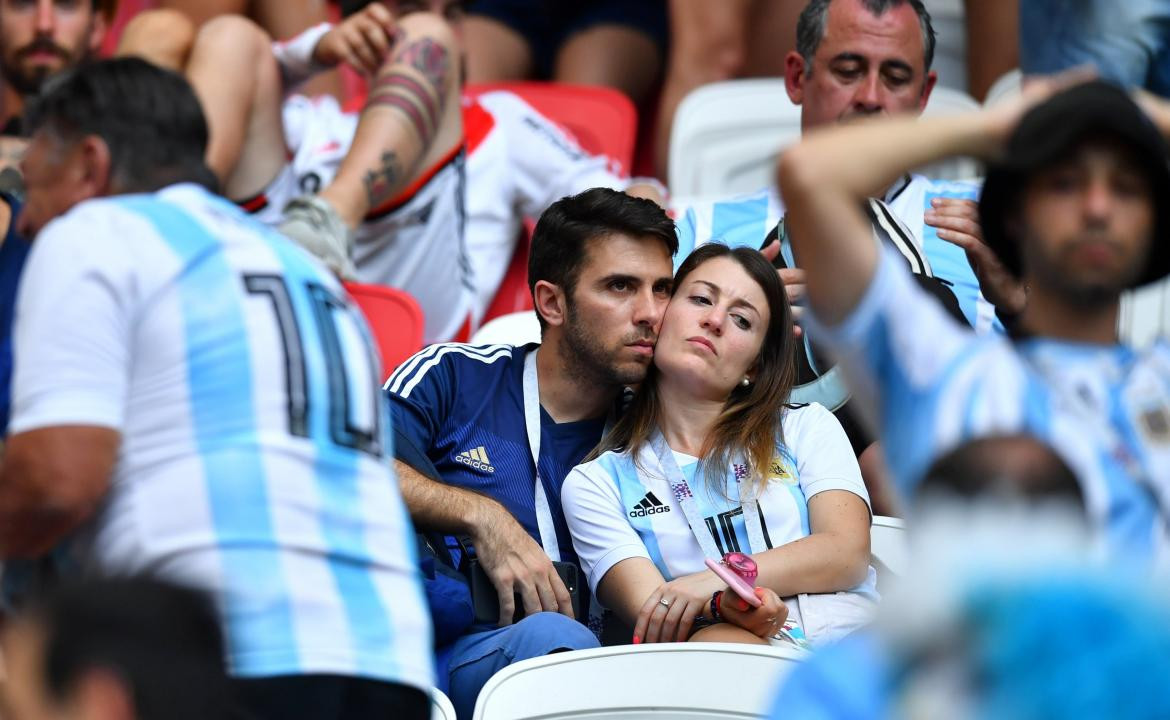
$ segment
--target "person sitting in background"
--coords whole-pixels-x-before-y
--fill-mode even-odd
[[[488,83],[532,79],[543,79],[570,84],[601,85],[618,89],[638,105],[649,96],[660,73],[668,40],[666,0],[470,0],[467,4],[466,39],[468,81],[474,83]]]
[[[710,244],[700,247],[681,265],[656,345],[653,364],[631,405],[588,462],[570,472],[562,492],[563,510],[591,589],[601,603],[634,629],[633,642],[700,640],[762,642],[781,631],[786,616],[813,642],[832,640],[867,622],[876,599],[875,572],[869,565],[870,508],[848,440],[834,417],[820,405],[785,406],[795,375],[792,317],[781,283],[768,261],[756,250]],[[762,607],[748,611],[704,562],[732,551],[751,552],[758,565]]]
[[[114,9],[113,0],[92,0],[88,2],[64,3],[42,0],[27,2],[1,0],[0,5],[0,74],[4,78],[0,135],[0,438],[5,434],[9,411],[12,364],[11,331],[17,288],[29,247],[17,231],[14,221],[22,207],[23,183],[18,165],[27,145],[22,126],[25,100],[36,95],[49,77],[92,58],[102,43]]]
[[[224,665],[224,644],[212,600],[193,590],[147,578],[122,578],[70,583],[38,599],[4,628],[2,645],[7,666],[5,719],[12,720],[62,720],[84,717],[93,720],[226,720],[231,717],[229,684]]]
[[[93,58],[100,48],[113,17],[116,0],[93,0],[65,3],[54,0],[1,0],[0,5],[0,74],[3,78],[2,121],[1,136],[21,136],[22,113],[26,100],[38,92],[48,77]],[[9,157],[6,164],[15,165]]]
[[[237,15],[212,18],[195,33],[173,28],[183,18],[177,13],[146,13],[136,18],[138,38],[165,33],[179,40],[194,37],[188,53],[122,44],[120,54],[138,55],[186,74],[208,114],[211,136],[207,162],[220,180],[225,195],[267,224],[274,226],[320,257],[345,279],[403,289],[418,301],[425,314],[424,340],[430,344],[469,336],[474,283],[464,240],[464,158],[460,95],[460,68],[457,26],[461,17],[460,0],[427,1],[375,2],[336,26],[320,25],[287,42],[275,44],[257,25]],[[334,99],[284,95],[317,72],[345,62],[370,76],[371,89],[361,114],[343,112]]]

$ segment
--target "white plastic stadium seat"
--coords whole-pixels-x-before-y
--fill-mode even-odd
[[[457,720],[456,712],[450,699],[440,690],[436,688],[431,688],[431,720]]]
[[[806,653],[795,649],[722,643],[669,643],[605,648],[561,653],[528,660],[506,667],[491,678],[479,694],[473,720],[540,720],[606,718],[649,720],[656,718],[762,718],[782,679]]]
[[[989,89],[983,104],[986,108],[1019,95],[1021,91],[1022,81],[1022,73],[1019,68],[1015,68],[1005,73],[996,80]]]
[[[534,310],[526,310],[497,317],[486,323],[473,334],[470,342],[477,345],[486,344],[502,344],[521,345],[532,342],[540,342],[540,326]]]
[[[1119,316],[1119,334],[1124,343],[1136,348],[1145,348],[1158,339],[1164,340],[1170,337],[1170,278],[1123,295]]]
[[[676,111],[671,134],[669,156],[669,184],[672,194],[687,196],[727,195],[754,191],[773,183],[774,159],[782,148],[797,141],[800,136],[800,107],[792,104],[788,98],[783,80],[764,78],[726,81],[702,86],[687,94]]]
[[[775,160],[781,149],[799,140],[801,109],[789,101],[783,79],[742,79],[704,85],[689,93],[676,110],[670,142],[669,163],[669,184],[672,194],[679,196],[723,196],[755,191],[774,182]],[[928,116],[979,109],[978,103],[964,92],[935,86],[925,112]],[[925,174],[944,179],[968,179],[977,176],[978,166],[968,158],[930,166]]]
[[[936,85],[932,92],[924,112],[923,116],[937,116],[957,114],[979,110],[981,106],[974,98],[962,91]],[[917,169],[916,172],[934,178],[952,180],[972,180],[982,175],[980,164],[972,158],[958,157],[938,162],[926,167]]]
[[[903,576],[907,570],[908,560],[908,550],[904,522],[900,519],[891,517],[875,515],[872,519],[871,532],[871,556],[895,576]]]

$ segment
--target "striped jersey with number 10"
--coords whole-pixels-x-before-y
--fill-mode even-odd
[[[47,226],[34,244],[19,302],[13,433],[59,425],[91,425],[116,429],[122,445],[105,504],[70,544],[66,559],[80,570],[104,573],[153,572],[214,592],[224,618],[231,673],[244,678],[316,673],[355,676],[428,688],[431,682],[429,625],[414,555],[414,541],[389,460],[386,410],[377,383],[379,370],[365,323],[334,277],[303,250],[196,185],[178,185],[153,194],[88,200]]]

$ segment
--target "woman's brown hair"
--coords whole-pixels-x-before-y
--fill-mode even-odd
[[[736,262],[763,290],[769,309],[769,323],[755,364],[756,380],[746,387],[736,384],[702,449],[699,470],[708,488],[723,490],[722,481],[726,470],[735,457],[745,456],[753,471],[752,476],[761,483],[768,475],[778,442],[782,440],[781,413],[796,379],[795,346],[791,310],[782,284],[775,269],[758,251],[744,247],[731,248],[723,244],[708,243],[693,251],[679,268],[674,281],[674,292],[678,293],[688,275],[707,261],[717,258],[727,258]],[[657,389],[658,370],[653,364],[630,406],[588,459],[592,459],[611,449],[629,451],[634,458],[659,426],[661,410]]]

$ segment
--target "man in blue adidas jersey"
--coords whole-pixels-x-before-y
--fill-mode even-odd
[[[1121,293],[1170,273],[1170,184],[1165,145],[1157,129],[1121,88],[1101,82],[1084,83],[1058,92],[1041,104],[1034,104],[1062,84],[1057,79],[1029,90],[1019,102],[984,112],[918,122],[898,118],[840,128],[806,139],[780,159],[780,187],[793,203],[787,217],[798,261],[807,273],[809,298],[818,323],[809,332],[839,350],[855,393],[875,417],[894,479],[905,492],[912,489],[932,458],[966,439],[998,432],[1028,431],[1052,444],[1082,479],[1088,511],[1115,563],[1143,566],[1166,558],[1170,500],[1170,349],[1162,342],[1141,353],[1117,343],[1116,324]],[[894,257],[874,245],[856,204],[869,190],[926,161],[965,153],[992,159],[979,204],[985,239],[1011,274],[1030,288],[1017,339],[975,335],[949,319],[923,297]]]
[[[471,536],[477,555],[500,596],[499,627],[478,626],[454,644],[450,653],[450,695],[461,717],[469,716],[480,688],[495,671],[513,661],[559,649],[594,646],[596,639],[585,626],[575,621],[566,589],[553,568],[552,560],[577,562],[559,502],[563,478],[596,445],[624,387],[641,381],[649,364],[671,285],[671,256],[677,248],[674,224],[656,204],[608,189],[597,188],[557,201],[542,214],[534,232],[529,261],[529,282],[543,333],[540,346],[440,344],[425,349],[403,364],[386,383],[397,433],[398,470],[406,503],[419,528]],[[527,617],[512,626],[517,594]],[[431,480],[418,471],[432,465],[441,481]]]
[[[332,273],[303,250],[209,191],[216,183],[203,158],[209,133],[197,98],[184,79],[134,58],[88,64],[55,80],[28,115],[33,137],[23,163],[28,193],[20,227],[33,242],[17,301],[12,419],[0,471],[0,552],[9,589],[29,560],[46,556],[61,575],[158,574],[214,593],[221,613],[240,715],[284,720],[302,718],[428,717],[432,680],[429,628],[410,526],[390,465],[387,415],[368,329]]]

